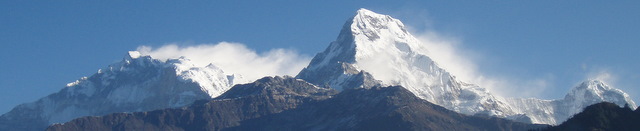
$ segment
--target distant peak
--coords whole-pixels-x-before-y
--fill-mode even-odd
[[[634,101],[624,91],[615,88],[608,85],[602,81],[597,79],[592,79],[585,81],[575,87],[565,96],[564,101],[574,104],[570,107],[570,111],[576,111],[572,113],[580,112],[586,106],[605,101],[614,103],[620,106],[627,104],[630,106],[635,107],[636,105]]]
[[[617,98],[613,101],[609,102],[614,102],[618,104],[629,103],[634,106],[635,106],[635,104],[629,97],[626,93],[619,89],[611,87],[604,82],[600,80],[595,79],[591,79],[581,83],[581,84],[573,88],[572,91],[565,97],[570,97],[578,99],[595,98],[593,97],[605,100],[609,100],[609,98]]]

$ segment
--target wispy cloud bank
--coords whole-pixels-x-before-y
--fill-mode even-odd
[[[265,76],[282,75],[295,75],[310,62],[310,57],[305,55],[300,54],[294,50],[290,49],[285,49],[279,48],[260,53],[253,50],[240,43],[221,42],[216,44],[204,44],[189,46],[178,46],[178,43],[169,44],[156,48],[148,46],[141,46],[136,49],[144,55],[149,55],[154,58],[162,60],[178,58],[183,56],[189,59],[197,66],[203,67],[211,63],[219,67],[225,71],[225,73],[242,75],[246,80],[254,80]]]
[[[524,80],[517,76],[501,75],[495,75],[489,76],[489,74],[478,69],[480,59],[483,59],[483,55],[477,52],[463,48],[463,45],[458,38],[444,36],[440,35],[436,32],[423,29],[422,32],[413,30],[414,37],[415,36],[424,44],[428,51],[425,53],[443,68],[448,71],[461,80],[467,82],[479,85],[484,88],[486,88],[500,96],[511,97],[538,97],[550,86],[550,82],[553,76],[548,76],[544,78],[530,79]]]

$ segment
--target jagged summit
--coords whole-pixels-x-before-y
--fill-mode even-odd
[[[572,101],[574,103],[579,103],[585,105],[589,105],[605,101],[611,102],[619,105],[623,105],[627,104],[632,107],[636,107],[636,103],[630,98],[628,94],[619,89],[613,88],[608,85],[602,81],[598,80],[588,80],[583,82],[578,86],[574,87],[565,97],[564,100],[568,101]],[[573,106],[574,110],[579,110],[584,107],[577,107]]]
[[[336,41],[332,42],[328,48],[317,56],[323,58],[314,59],[308,68],[314,69],[321,66],[328,64],[336,63],[337,61],[353,63],[356,59],[356,56],[369,56],[377,52],[383,52],[388,49],[397,49],[406,52],[411,52],[411,47],[415,48],[419,47],[413,43],[418,43],[416,39],[407,32],[402,22],[389,16],[375,13],[366,9],[359,9],[357,14],[345,23]]]
[[[596,91],[609,90],[613,89],[612,88],[608,86],[605,82],[597,79],[590,79],[582,82],[580,85],[573,88],[573,90],[586,89]]]
[[[387,15],[380,14],[364,9],[360,9],[355,16],[346,22],[337,39],[323,52],[317,54],[312,60],[308,67],[302,70],[297,77],[318,85],[326,85],[336,89],[366,87],[362,85],[377,85],[373,83],[382,85],[401,85],[419,97],[452,110],[467,114],[483,113],[502,116],[512,113],[507,112],[506,106],[485,90],[474,85],[461,82],[444,69],[440,67],[425,53],[427,48],[407,31],[401,21]],[[361,71],[371,75],[362,78],[372,79],[367,81],[372,83],[358,82],[363,84],[359,86],[350,85],[346,80],[353,80]],[[364,79],[357,79],[364,82]]]
[[[618,90],[616,89],[611,87],[603,81],[596,79],[592,79],[584,81],[577,86],[571,89],[572,92],[576,91],[585,90],[598,94],[602,94],[604,92],[611,90]]]
[[[409,34],[406,30],[403,23],[399,20],[395,19],[388,15],[378,14],[369,10],[365,9],[360,9],[354,17],[353,17],[351,26],[350,27],[352,32],[354,36],[363,35],[367,38],[372,41],[377,40],[383,36],[381,35],[396,37],[401,38],[406,38]]]
[[[618,89],[611,87],[602,81],[600,80],[587,80],[572,88],[564,98],[553,100],[544,100],[531,98],[527,99],[515,98],[507,98],[506,101],[510,103],[515,112],[525,114],[531,118],[533,123],[542,123],[556,125],[566,120],[575,114],[581,112],[586,107],[590,105],[602,102],[611,102],[621,106],[627,104],[632,107],[636,106],[635,102],[624,92]]]
[[[112,64],[105,68],[100,69],[97,73],[68,84],[58,92],[42,98],[34,102],[22,104],[16,107],[9,112],[0,116],[0,130],[43,130],[48,124],[65,122],[83,116],[89,116],[104,115],[109,113],[122,112],[148,111],[157,109],[181,107],[190,104],[196,100],[213,98],[227,91],[237,80],[235,75],[227,75],[219,68],[215,66],[197,67],[187,58],[170,59],[165,61],[154,59],[150,56],[141,54],[136,51],[129,51],[124,57],[122,61]]]

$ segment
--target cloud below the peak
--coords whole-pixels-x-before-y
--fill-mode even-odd
[[[246,79],[250,81],[258,79],[266,76],[283,75],[289,75],[294,76],[310,62],[310,57],[299,53],[292,49],[285,49],[279,48],[271,49],[265,52],[258,52],[240,43],[221,42],[216,44],[203,44],[188,46],[178,46],[180,43],[172,43],[156,48],[148,46],[140,46],[136,49],[144,55],[148,55],[153,58],[163,60],[179,58],[183,56],[186,58],[191,60],[195,66],[202,67],[212,64],[220,68],[227,74],[239,74]]]

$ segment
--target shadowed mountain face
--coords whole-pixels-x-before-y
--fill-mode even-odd
[[[628,106],[622,108],[617,105],[613,103],[605,102],[596,104],[586,107],[583,112],[577,114],[572,117],[565,122],[557,126],[551,127],[544,130],[554,131],[577,130],[601,130],[624,131],[635,131],[640,130],[640,108],[634,111]]]
[[[253,83],[235,86],[227,92],[219,97],[209,101],[199,101],[190,106],[179,109],[166,109],[147,112],[127,113],[118,113],[100,117],[87,117],[76,119],[70,122],[50,126],[48,130],[411,130],[524,130],[537,128],[542,126],[521,123],[499,118],[488,118],[462,115],[428,102],[417,97],[407,90],[398,86],[349,89],[338,94],[334,89],[320,88],[299,79],[278,77],[266,77]]]
[[[434,104],[419,98],[404,88],[399,86],[393,86],[391,87],[374,87],[370,89],[348,89],[329,99],[303,105],[295,109],[276,114],[242,122],[242,126],[231,128],[233,130],[259,130],[263,129],[270,130],[526,130],[538,127],[544,127],[544,125],[533,125],[510,121],[506,119],[491,117],[480,117],[463,115]]]
[[[145,112],[127,113],[120,113],[112,114],[100,117],[86,117],[73,120],[64,124],[57,124],[50,126],[49,130],[62,130],[66,131],[71,130],[218,130],[239,125],[239,121],[260,117],[265,115],[277,113],[294,108],[303,103],[329,98],[331,95],[336,94],[336,91],[329,89],[319,88],[304,81],[290,78],[274,77],[265,77],[253,83],[235,86],[230,90],[219,97],[209,101],[197,101],[193,105],[179,109],[168,109]]]

